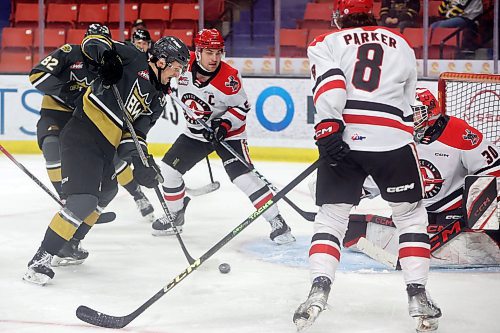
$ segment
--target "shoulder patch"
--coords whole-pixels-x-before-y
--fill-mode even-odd
[[[231,88],[232,92],[235,92],[239,90],[240,84],[240,83],[237,77],[235,78],[234,76],[230,75],[225,83],[225,86]]]
[[[70,44],[66,44],[60,47],[61,52],[62,51],[66,53],[67,53],[71,52],[72,48],[72,46]]]
[[[479,145],[482,141],[483,137],[482,133],[470,125],[465,121],[461,119],[451,116],[448,123],[445,128],[442,134],[438,139],[438,140],[447,145],[453,147],[463,150],[469,150],[473,149]]]
[[[150,80],[149,73],[149,71],[147,70],[142,70],[137,73],[139,77],[140,77],[148,81]]]

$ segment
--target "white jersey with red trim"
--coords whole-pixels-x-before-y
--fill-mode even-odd
[[[345,29],[316,37],[308,48],[308,57],[310,62],[313,98],[318,115],[317,121],[330,118],[342,119],[346,125],[343,137],[352,150],[367,151],[386,151],[396,149],[412,142],[413,125],[411,104],[413,104],[417,79],[416,58],[413,50],[402,36],[385,28],[373,26]]]
[[[227,140],[246,139],[246,119],[247,113],[250,109],[246,94],[242,86],[242,81],[238,70],[234,68],[222,61],[215,74],[206,82],[200,82],[196,77],[196,67],[194,53],[191,53],[191,58],[187,71],[182,74],[178,79],[178,94],[179,98],[209,125],[214,118],[221,118],[229,120],[232,125],[227,136]],[[184,111],[187,126],[184,133],[189,137],[197,140],[206,141],[202,134],[203,127],[199,124]]]
[[[464,120],[450,116],[448,122],[440,136],[434,141],[429,144],[422,144],[416,145],[425,186],[425,193],[424,204],[428,212],[441,212],[459,208],[462,204],[462,199],[465,175],[491,175],[497,177],[497,188],[500,189],[500,151],[495,145],[484,138],[481,132],[467,124]]]

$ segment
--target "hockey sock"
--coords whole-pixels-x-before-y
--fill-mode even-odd
[[[75,216],[70,210],[65,207],[55,214],[50,223],[47,229],[43,240],[41,245],[49,254],[56,255],[66,242],[72,238],[76,231],[83,222]]]
[[[59,146],[59,137],[51,135],[44,139],[42,145],[42,149],[43,155],[46,161],[46,168],[48,176],[56,191],[61,196],[62,191],[61,182],[62,178],[61,171],[61,162]]]
[[[340,260],[340,252],[341,250],[340,243],[344,237],[347,228],[349,215],[352,205],[348,204],[323,204],[319,210],[314,223],[314,231],[309,252],[309,261],[311,280],[313,280],[317,277],[322,276],[326,276],[332,281],[334,280],[336,271]]]
[[[259,178],[254,174],[249,172],[235,178],[233,182],[237,187],[247,195],[254,206],[257,209],[261,207],[269,200],[273,198],[273,194],[267,185]],[[263,217],[268,221],[270,221],[278,215],[279,211],[277,205],[273,205],[273,206],[263,213]]]
[[[415,283],[425,285],[427,281],[430,262],[430,246],[429,237],[427,233],[427,220],[426,211],[421,202],[415,203],[410,203],[406,202],[396,203],[389,202],[393,212],[393,221],[398,229],[399,237],[399,259],[404,278],[406,284]]]
[[[182,174],[178,171],[174,169],[170,166],[163,162],[161,164],[161,172],[164,178],[164,181],[162,185],[163,192],[167,207],[171,212],[177,212],[181,210],[184,206],[183,202],[186,194],[186,190],[184,182],[182,178]]]

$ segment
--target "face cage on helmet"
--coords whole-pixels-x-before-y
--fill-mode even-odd
[[[416,142],[420,141],[423,137],[425,132],[429,127],[428,121],[429,117],[428,112],[428,107],[425,105],[418,105],[416,106],[412,106],[413,113],[414,131],[414,137]]]

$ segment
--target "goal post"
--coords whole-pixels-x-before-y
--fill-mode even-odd
[[[486,74],[464,73],[442,72],[439,78],[438,85],[438,97],[442,107],[446,114],[460,118],[465,120],[472,126],[482,132],[483,136],[500,148],[500,75]]]

